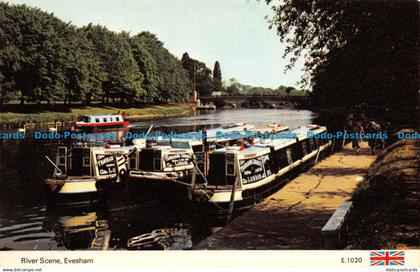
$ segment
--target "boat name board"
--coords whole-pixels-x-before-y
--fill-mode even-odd
[[[261,157],[257,158],[240,160],[240,170],[242,178],[243,184],[247,184],[256,182],[266,177],[265,176],[263,165],[263,162]]]
[[[96,154],[96,159],[98,167],[98,174],[102,176],[110,175],[118,173],[117,172],[116,165],[114,155],[108,155],[100,154]]]
[[[192,156],[189,154],[169,154],[164,156],[164,159],[167,167],[170,167],[183,166],[191,164],[193,160]]]
[[[240,169],[242,180],[244,185],[252,183],[257,182],[273,174],[269,166],[270,164],[270,159],[268,155],[264,155],[259,157],[251,159],[246,159],[240,160]]]
[[[110,150],[109,151],[105,150],[104,153],[105,154],[109,154],[114,155],[112,154],[119,155],[124,155],[128,152],[121,150],[122,151]]]

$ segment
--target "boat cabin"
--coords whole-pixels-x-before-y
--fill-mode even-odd
[[[117,179],[120,174],[124,174],[127,170],[126,165],[126,160],[124,156],[128,154],[134,148],[129,146],[125,147],[116,146],[104,147],[90,147],[86,146],[74,147],[69,147],[61,146],[57,148],[56,161],[56,165],[59,169],[54,169],[54,177],[66,177],[67,179],[78,178],[85,178],[89,177],[94,178],[97,180],[108,179]]]
[[[267,195],[287,180],[293,170],[312,165],[320,158],[326,155],[327,148],[331,145],[330,141],[308,137],[308,132],[319,134],[326,132],[326,128],[318,126],[306,126],[290,131],[295,137],[280,139],[265,139],[245,149],[234,146],[196,154],[196,165],[188,195],[189,200],[203,202],[225,204],[229,202],[231,198],[233,184],[236,184],[234,196],[234,200],[252,205],[256,200]]]
[[[204,184],[208,187],[220,188],[231,187],[237,179],[239,187],[249,184],[254,183],[274,174],[274,167],[269,156],[270,152],[269,148],[261,146],[253,146],[244,150],[241,150],[237,147],[229,147],[216,150],[206,153],[197,154],[196,157],[197,163],[197,167],[202,174],[198,173],[194,175],[193,184]]]

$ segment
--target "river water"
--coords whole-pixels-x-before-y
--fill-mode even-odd
[[[0,250],[43,250],[86,249],[103,245],[104,237],[109,237],[109,249],[127,249],[127,242],[130,238],[160,230],[167,234],[158,246],[142,247],[146,249],[162,248],[173,249],[187,249],[223,226],[210,220],[205,216],[192,213],[187,204],[163,200],[153,194],[134,196],[125,191],[112,196],[107,203],[83,209],[61,209],[47,204],[42,181],[52,173],[52,167],[45,158],[45,154],[54,159],[58,140],[37,140],[30,136],[32,131],[27,131],[27,137],[23,140],[0,140]],[[185,132],[197,130],[206,127],[211,128],[234,122],[246,122],[257,127],[274,122],[289,126],[292,129],[312,122],[313,115],[310,111],[277,109],[238,109],[234,110],[218,110],[214,112],[205,112],[183,117],[150,120],[132,123],[131,132],[144,132],[152,123],[155,130],[166,132]]]

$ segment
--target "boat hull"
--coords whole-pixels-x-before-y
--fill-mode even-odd
[[[98,123],[80,123],[76,122],[75,126],[77,129],[88,130],[98,130],[102,129],[119,128],[126,127],[130,124],[129,123],[128,121],[124,121],[122,122],[118,122]]]
[[[98,184],[97,180],[93,178],[87,178],[83,179],[67,179],[63,180],[64,184],[58,189],[53,193],[50,189],[47,196],[49,196],[48,200],[58,206],[65,207],[79,208],[80,207],[90,206],[98,203],[98,202],[106,200],[108,195],[108,186],[104,184]]]
[[[328,144],[321,149],[317,159],[317,152],[312,153],[302,160],[299,164],[283,173],[279,173],[273,180],[257,187],[251,188],[243,188],[235,190],[234,205],[234,209],[235,213],[248,209],[266,198],[280,189],[300,173],[307,170],[317,162],[329,155],[330,145]],[[187,194],[187,198],[191,201],[194,206],[202,212],[218,215],[225,215],[229,208],[232,191],[231,189],[219,190],[202,189],[202,191],[198,193],[193,191],[195,189],[189,188]]]

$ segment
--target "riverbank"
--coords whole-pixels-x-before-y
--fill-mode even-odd
[[[366,172],[369,166],[374,161],[375,156],[371,154],[366,142],[363,142],[360,154],[356,155],[350,144],[345,145],[342,150],[323,160],[313,167],[292,180],[281,189],[254,207],[249,211],[230,222],[227,226],[198,244],[195,249],[296,249],[321,249],[325,246],[321,234],[321,230],[335,210],[339,207],[341,203],[349,199]]]
[[[418,209],[420,173],[420,141],[415,139],[405,139],[397,142],[386,149],[369,168],[366,180],[361,183],[353,197],[354,208],[348,220],[349,232],[347,249],[377,249],[381,248],[392,249],[400,249],[419,248],[419,227],[420,217]]]
[[[166,105],[152,105],[139,108],[135,107],[123,108],[108,106],[89,106],[68,108],[66,112],[56,111],[45,111],[34,113],[0,112],[0,125],[16,125],[24,123],[30,123],[39,124],[50,123],[56,121],[69,121],[76,120],[78,116],[84,115],[103,114],[115,114],[119,112],[125,111],[127,115],[127,119],[132,120],[179,116],[189,114],[192,110],[189,104],[168,104]]]

